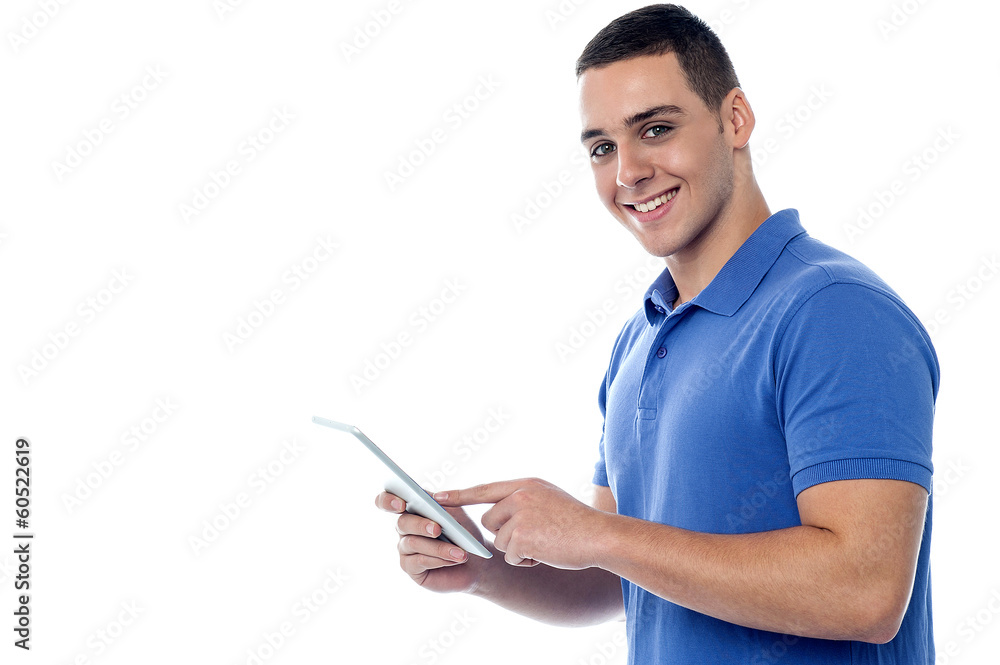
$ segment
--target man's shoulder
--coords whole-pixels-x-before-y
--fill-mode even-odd
[[[878,318],[896,317],[920,328],[918,319],[895,290],[872,269],[854,257],[806,234],[802,234],[789,242],[762,281],[755,294],[755,306],[748,307],[745,313],[782,330],[793,320],[813,314],[817,309],[834,311],[845,320],[853,320],[874,315]]]
[[[772,270],[773,277],[768,289],[770,296],[757,313],[770,322],[776,332],[774,342],[791,339],[785,346],[800,344],[824,346],[831,349],[837,343],[850,344],[862,339],[869,350],[877,343],[889,344],[892,353],[901,345],[907,349],[924,348],[929,365],[936,365],[931,339],[919,319],[898,294],[873,270],[857,259],[816,239],[803,235],[790,241]]]
[[[859,260],[848,254],[808,235],[804,234],[789,241],[772,270],[778,286],[786,294],[795,297],[807,296],[821,289],[837,284],[862,286],[900,302],[898,294],[873,270]]]

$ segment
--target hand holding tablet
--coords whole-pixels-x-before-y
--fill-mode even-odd
[[[384,489],[406,501],[406,511],[420,515],[437,523],[442,529],[441,539],[459,546],[468,552],[484,558],[492,558],[492,553],[467,530],[458,523],[453,517],[365,435],[355,426],[346,424],[320,417],[314,415],[312,422],[351,434],[382,462],[388,472]]]

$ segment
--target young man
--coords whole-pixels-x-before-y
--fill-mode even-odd
[[[618,18],[593,39],[577,62],[584,146],[591,156],[597,190],[606,208],[650,253],[665,258],[666,268],[650,287],[639,310],[619,333],[598,399],[605,418],[593,508],[538,479],[499,482],[435,495],[446,506],[494,503],[481,519],[500,555],[485,561],[435,539],[440,527],[419,516],[402,514],[398,520],[400,565],[416,582],[434,591],[466,591],[544,621],[580,625],[626,616],[630,663],[931,663],[934,659],[929,572],[932,415],[938,386],[938,363],[926,331],[893,291],[862,264],[807,236],[794,209],[771,214],[753,175],[748,145],[755,119],[723,46],[704,23],[679,6],[656,4]],[[402,501],[384,492],[375,501],[384,510],[402,512]]]

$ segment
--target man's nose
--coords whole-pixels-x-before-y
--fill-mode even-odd
[[[639,183],[653,175],[652,165],[644,151],[640,148],[633,148],[625,146],[619,146],[618,153],[618,162],[617,183],[620,187],[635,188]]]

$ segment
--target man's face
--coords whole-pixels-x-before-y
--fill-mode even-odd
[[[718,110],[712,110],[689,88],[674,53],[638,57],[585,71],[579,79],[584,146],[590,155],[598,194],[609,211],[631,232],[648,252],[659,257],[697,255],[697,248],[709,240],[723,218],[734,189],[733,150],[720,130]]]

